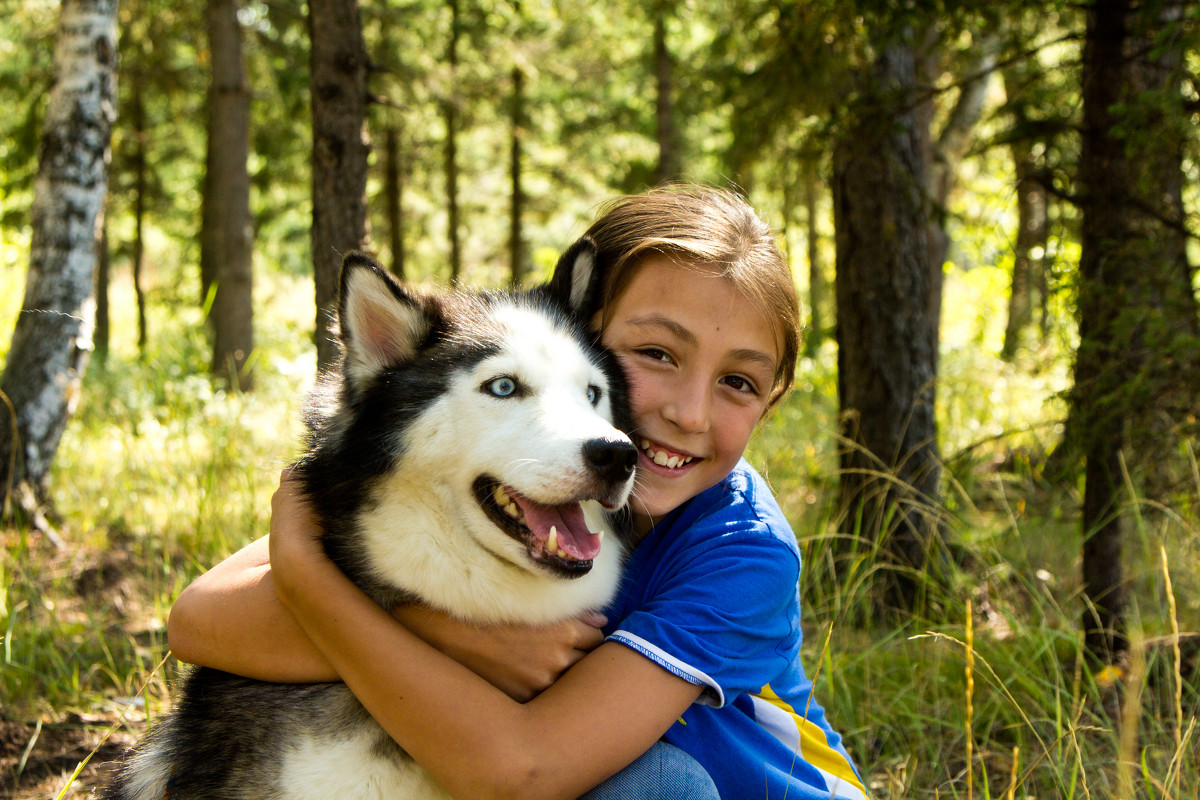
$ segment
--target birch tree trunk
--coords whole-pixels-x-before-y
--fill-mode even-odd
[[[26,291],[0,386],[8,402],[0,430],[0,490],[5,508],[15,489],[41,503],[46,497],[48,473],[62,434],[78,400],[82,379],[92,347],[95,315],[94,276],[98,230],[107,189],[107,172],[111,127],[115,117],[115,72],[117,53],[117,0],[63,0],[55,56],[56,75],[46,108],[32,208],[32,239]]]

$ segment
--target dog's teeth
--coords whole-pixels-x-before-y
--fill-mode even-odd
[[[554,553],[558,551],[558,540],[556,527],[552,525],[549,534],[546,545],[547,552]]]
[[[521,512],[517,505],[510,500],[504,507],[504,511],[511,517],[515,519],[520,517]]]
[[[600,530],[595,532],[594,534],[597,538],[599,540],[603,538],[604,534],[604,530],[602,529]]]
[[[506,506],[510,503],[510,498],[502,486],[497,486],[493,493],[493,500],[502,508]]]

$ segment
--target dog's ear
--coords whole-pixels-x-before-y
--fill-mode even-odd
[[[344,257],[340,280],[339,315],[340,335],[345,355],[345,373],[352,384],[361,384],[373,378],[382,370],[411,358],[430,330],[431,324],[424,304],[420,298],[407,290],[370,257],[353,251]]]
[[[547,286],[548,294],[569,312],[585,322],[598,310],[600,299],[600,277],[596,268],[597,250],[595,243],[587,236],[576,241],[561,257]]]

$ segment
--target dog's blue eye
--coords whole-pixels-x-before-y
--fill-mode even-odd
[[[601,392],[600,388],[594,385],[589,385],[587,388],[587,398],[589,403],[594,406],[597,405],[601,397]]]
[[[515,380],[509,377],[499,377],[485,384],[486,391],[496,397],[502,398],[506,398],[514,395],[517,391],[518,386]]]

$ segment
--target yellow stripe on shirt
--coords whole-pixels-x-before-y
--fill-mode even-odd
[[[806,763],[819,770],[825,777],[833,798],[849,800],[867,800],[866,790],[855,774],[852,767],[840,753],[829,745],[825,732],[818,726],[810,722],[776,694],[769,685],[763,687],[758,694],[750,696],[755,709],[757,721]]]

